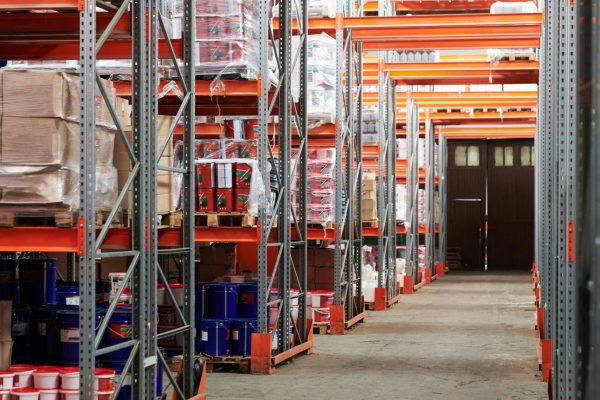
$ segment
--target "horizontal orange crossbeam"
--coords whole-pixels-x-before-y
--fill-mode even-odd
[[[446,11],[450,10],[455,11],[489,11],[491,6],[496,0],[394,0],[396,12],[419,12]],[[378,12],[378,2],[373,0],[369,0],[365,3],[363,8],[365,12]]]
[[[543,21],[543,15],[539,13],[529,14],[449,14],[427,15],[360,17],[344,18],[344,26],[352,29],[352,40],[363,42],[363,50],[394,50],[405,49],[426,50],[449,49],[526,48],[538,48],[540,43],[541,25]]]
[[[12,228],[0,228],[0,252],[78,252],[82,243],[80,237],[82,231],[77,228],[31,227],[14,227]],[[258,243],[259,233],[258,228],[226,227],[195,227],[195,242],[224,242],[247,243]],[[113,251],[126,250],[130,248],[131,236],[129,228],[110,228],[102,246],[102,251]],[[158,231],[159,247],[181,247],[181,228],[165,228]],[[336,227],[328,229],[320,228],[308,228],[308,240],[336,240]],[[295,230],[292,228],[292,236],[295,237]],[[271,233],[275,235],[276,229]]]
[[[537,106],[537,91],[513,91],[508,92],[423,92],[401,93],[396,93],[396,108],[406,108],[406,103],[408,99],[414,99],[416,104],[421,108],[448,109],[483,108],[533,108]],[[366,92],[363,95],[363,101],[367,104],[376,104],[380,101],[378,93]]]
[[[500,139],[535,138],[536,126],[510,127],[501,127],[491,126],[489,127],[437,127],[437,134],[444,134],[449,139]]]
[[[75,10],[78,8],[79,0],[0,0],[0,10],[68,10],[66,9]]]
[[[429,118],[435,124],[499,124],[504,123],[519,124],[536,123],[537,113],[534,111],[518,111],[500,112],[496,111],[478,112],[448,112],[420,113],[419,118],[420,123],[424,123]],[[396,113],[396,123],[402,125],[406,124],[406,114],[402,112]]]
[[[538,60],[518,60],[516,61],[483,62],[465,61],[439,62],[383,63],[383,71],[389,73],[392,80],[402,84],[421,84],[425,85],[438,84],[504,84],[527,83],[538,83],[539,64]],[[379,72],[379,64],[366,63],[363,68],[365,79],[370,80],[377,79]]]

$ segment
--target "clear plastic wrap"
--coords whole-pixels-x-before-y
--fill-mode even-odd
[[[0,212],[9,211],[15,215],[42,215],[59,211],[75,212],[79,206],[80,129],[78,121],[80,112],[79,97],[79,76],[61,71],[30,70],[0,70]],[[117,170],[113,164],[113,157],[116,131],[106,105],[98,91],[96,105],[96,206],[98,211],[110,210],[117,198]],[[109,81],[102,82],[114,104],[114,88]]]
[[[406,185],[402,184],[397,184],[396,187],[395,201],[396,205],[396,221],[401,221],[403,222],[407,220],[407,192]]]
[[[258,0],[222,0],[218,1],[206,0],[196,0],[196,38],[195,49],[197,56],[196,71],[197,75],[216,75],[237,74],[248,79],[256,79],[258,75]]]

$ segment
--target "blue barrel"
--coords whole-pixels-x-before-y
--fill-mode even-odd
[[[59,306],[79,306],[79,287],[78,283],[69,282],[57,283],[56,294],[56,304]]]
[[[227,355],[229,348],[229,321],[225,320],[211,319],[207,319],[200,321],[196,336],[196,347],[199,352],[211,356],[222,356]]]
[[[130,341],[132,333],[132,311],[131,307],[117,307],[114,311],[110,319],[109,323],[102,339],[102,347],[107,347]],[[103,366],[113,368],[118,371],[122,371],[125,364],[131,352],[131,347],[127,347],[101,356],[100,358]]]
[[[57,311],[61,308],[51,305],[46,306],[41,306],[35,309],[33,313],[33,318],[35,337],[34,347],[36,350],[34,353],[34,362],[40,365],[56,363],[59,357],[60,338],[57,323]]]
[[[247,283],[239,285],[238,292],[239,305],[238,312],[240,318],[258,319],[258,285],[255,283]]]
[[[250,319],[240,319],[236,320],[232,320],[231,323],[230,348],[230,354],[237,356],[250,356],[251,352],[251,342],[252,334],[256,332],[257,326],[257,321]]]
[[[56,304],[56,259],[21,259],[18,261],[19,275],[20,297],[20,304],[25,305],[33,305]]]
[[[233,319],[238,317],[238,284],[228,283],[213,283],[209,284],[205,284],[206,296],[207,304],[204,306],[205,310],[205,317],[215,319]]]
[[[59,331],[60,341],[59,350],[60,348],[59,357],[56,363],[63,365],[78,365],[79,361],[79,342],[80,338],[79,323],[79,309],[70,307],[68,308],[64,308],[57,311],[57,323]],[[101,316],[96,315],[96,330],[97,330]]]
[[[8,259],[0,259],[0,300],[14,300],[15,296],[15,280],[16,260]]]
[[[31,308],[25,307],[15,307],[12,312],[12,328],[11,330],[13,343],[12,354],[12,364],[28,364],[32,363],[31,334]]]
[[[206,300],[206,288],[205,283],[197,283],[195,286],[195,320],[198,321],[202,319],[205,315],[205,308],[208,304]]]

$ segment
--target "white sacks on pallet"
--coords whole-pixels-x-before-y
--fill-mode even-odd
[[[538,12],[538,8],[535,3],[531,1],[527,2],[507,2],[499,1],[492,4],[490,11],[491,14],[505,14],[528,13],[534,13]],[[488,49],[487,52],[489,61],[494,62],[498,62],[505,58],[512,59],[515,57],[525,57],[523,58],[535,57],[536,51],[534,48],[514,48],[510,49]]]

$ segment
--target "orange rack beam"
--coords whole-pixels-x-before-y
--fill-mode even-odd
[[[461,125],[470,124],[500,124],[504,123],[517,124],[526,124],[535,123],[537,115],[536,111],[509,111],[505,112],[493,111],[478,111],[474,112],[433,112],[431,113],[421,112],[419,116],[420,123],[424,123],[428,117],[435,124],[463,124]],[[396,113],[396,123],[402,125],[406,124],[406,114],[402,112]]]
[[[447,109],[484,108],[532,108],[537,107],[537,92],[533,91],[509,91],[505,92],[418,92],[408,93],[396,92],[396,107],[401,109],[406,108],[406,103],[408,99],[413,99],[418,104],[420,108]],[[363,95],[363,101],[367,104],[377,104],[379,100],[379,93],[365,92]]]
[[[390,73],[390,78],[398,83],[410,85],[420,84],[424,85],[441,84],[499,84],[538,83],[539,64],[538,60],[517,60],[515,61],[483,62],[465,61],[418,63],[383,63],[383,71]],[[364,66],[364,75],[366,83],[377,83],[379,71],[379,65],[369,63]]]
[[[423,50],[490,48],[538,48],[540,43],[541,25],[543,21],[543,13],[532,13],[528,14],[451,14],[396,16],[356,17],[345,17],[343,21],[344,27],[352,29],[352,40],[363,42],[363,50],[367,51],[376,50],[389,50],[408,49]]]
[[[395,0],[395,8],[396,12],[433,12],[450,11],[489,11],[491,6],[496,0],[413,0]],[[378,12],[378,1],[369,0],[364,5],[364,12]]]
[[[0,228],[0,252],[80,252],[82,243],[82,230],[76,227],[70,228],[42,227],[12,227],[10,228]],[[258,243],[259,235],[258,228],[226,227],[195,227],[195,242],[215,242]],[[102,250],[107,251],[125,250],[130,248],[131,239],[130,228],[111,228],[108,233],[102,245]],[[181,247],[181,235],[180,228],[165,228],[158,231],[159,247]],[[337,232],[336,227],[328,229],[322,228],[308,228],[308,240],[335,240]],[[292,227],[292,237],[296,236],[295,231]],[[272,235],[276,235],[276,229],[273,229]]]
[[[529,139],[535,137],[536,130],[536,126],[510,127],[503,127],[492,126],[488,127],[472,127],[468,128],[462,127],[437,127],[437,134],[444,134],[449,139],[517,139],[524,138]]]

